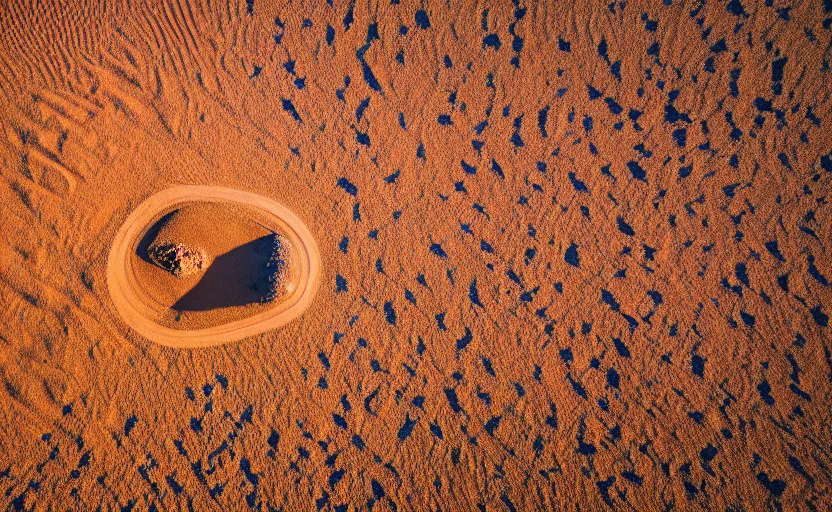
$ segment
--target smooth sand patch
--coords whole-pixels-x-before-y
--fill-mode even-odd
[[[113,241],[108,260],[107,277],[110,294],[121,316],[130,327],[148,339],[167,346],[186,348],[206,347],[240,339],[279,327],[300,315],[310,303],[316,291],[320,272],[320,255],[310,232],[298,217],[278,202],[255,194],[226,188],[202,186],[180,186],[161,191],[141,203],[129,216]],[[184,278],[177,277],[154,264],[146,255],[147,247],[161,236],[171,238],[204,251],[208,258],[208,266],[204,271]],[[282,295],[271,301],[262,301],[263,291],[256,289],[255,278],[269,259],[268,245],[276,235],[282,237],[291,251],[291,281]]]
[[[133,263],[138,287],[158,309],[152,320],[167,327],[184,330],[212,327],[257,314],[282,302],[298,286],[297,251],[286,236],[284,228],[259,210],[239,204],[193,201],[178,205],[155,222],[137,244]],[[153,247],[168,247],[177,243],[204,256],[205,264],[200,270],[195,269],[187,276],[154,259]],[[275,250],[286,255],[278,264],[271,265]]]

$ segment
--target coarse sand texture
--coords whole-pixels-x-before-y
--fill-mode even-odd
[[[712,511],[832,511],[832,0],[0,0],[0,510],[337,512]]]

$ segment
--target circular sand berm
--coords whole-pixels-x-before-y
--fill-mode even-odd
[[[298,317],[310,304],[317,290],[321,267],[318,248],[310,232],[300,219],[286,207],[271,199],[251,193],[222,187],[192,185],[173,187],[154,194],[139,205],[128,217],[114,238],[107,262],[107,279],[109,291],[116,308],[126,323],[139,334],[157,343],[176,348],[196,348],[213,346],[255,335],[281,326]],[[252,209],[281,225],[286,235],[297,249],[299,277],[298,286],[287,296],[274,306],[258,314],[212,327],[192,330],[182,330],[166,327],[152,320],[158,312],[159,305],[138,286],[134,265],[136,244],[160,216],[176,207],[199,201],[242,205]]]

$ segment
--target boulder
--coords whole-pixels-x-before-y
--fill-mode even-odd
[[[264,241],[266,259],[259,277],[257,289],[262,292],[261,303],[271,302],[280,297],[291,292],[295,288],[290,275],[293,270],[290,243],[283,235],[274,234],[267,237]]]
[[[207,263],[206,255],[202,251],[190,247],[182,243],[166,241],[166,242],[155,243],[149,247],[147,251],[149,259],[159,267],[169,272],[178,278],[186,278],[204,270]]]

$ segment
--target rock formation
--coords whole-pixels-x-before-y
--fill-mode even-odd
[[[264,242],[266,256],[266,260],[258,280],[258,289],[262,292],[261,303],[273,302],[276,298],[292,291],[293,287],[290,277],[292,270],[290,242],[283,236],[276,233],[266,238]]]
[[[200,272],[205,269],[207,260],[206,256],[202,251],[189,247],[185,244],[174,242],[164,242],[151,245],[148,249],[148,257],[157,265],[161,268],[168,271],[178,278],[185,278]]]

